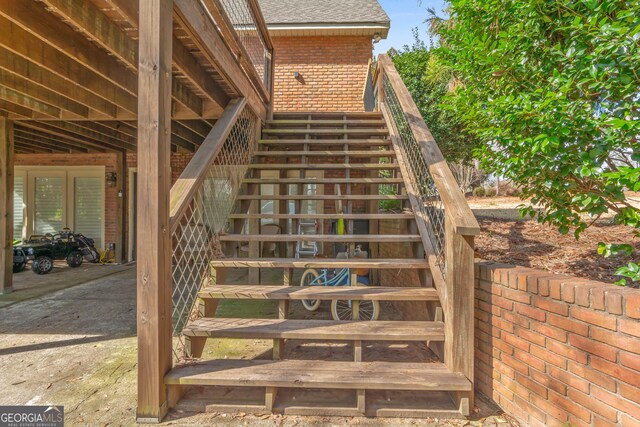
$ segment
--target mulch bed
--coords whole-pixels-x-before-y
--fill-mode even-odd
[[[604,222],[597,223],[585,231],[577,241],[572,234],[562,235],[552,227],[532,221],[517,221],[483,218],[478,218],[483,232],[476,239],[476,255],[483,259],[546,270],[556,273],[565,274],[611,283],[620,278],[613,275],[617,269],[633,260],[637,262],[640,257],[640,240],[632,237],[631,228]],[[597,253],[598,242],[613,243],[633,243],[637,249],[634,257],[616,256],[605,258]]]

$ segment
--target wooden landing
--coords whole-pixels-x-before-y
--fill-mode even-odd
[[[203,288],[198,294],[201,299],[251,299],[274,300],[304,300],[309,299],[332,300],[366,300],[399,301],[439,301],[437,292],[434,288],[418,287],[406,287],[402,288],[396,287],[360,286],[353,287],[349,286],[315,286],[311,287],[263,285],[218,285]]]
[[[295,242],[299,241],[310,242],[328,242],[343,243],[354,242],[358,243],[377,242],[381,243],[390,242],[421,242],[421,235],[310,235],[288,234],[273,235],[233,234],[228,234],[219,236],[220,241],[261,242]]]
[[[450,372],[442,363],[350,362],[310,360],[225,360],[204,361],[174,368],[165,377],[166,385],[236,386],[278,387],[289,388],[313,388],[379,390],[454,391],[471,391],[471,384],[462,374]]]
[[[261,339],[290,339],[340,341],[360,340],[365,341],[444,341],[444,322],[410,321],[376,321],[358,322],[323,320],[263,319],[221,318],[201,318],[188,324],[182,333],[186,336],[192,337]]]
[[[340,219],[348,220],[349,219],[385,220],[410,220],[414,219],[413,213],[401,214],[344,214],[334,213],[336,214],[230,214],[229,219],[272,219],[276,220],[283,219],[311,219],[321,221],[321,220]]]
[[[378,269],[430,269],[429,263],[423,259],[362,259],[357,258],[343,259],[305,258],[225,258],[223,259],[216,259],[211,261],[211,266],[217,268],[221,267],[238,268],[297,268],[301,269],[314,268],[355,268]]]

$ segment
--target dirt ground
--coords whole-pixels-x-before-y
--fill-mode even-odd
[[[135,424],[136,384],[135,270],[130,265],[126,270],[44,296],[37,297],[0,309],[0,390],[0,405],[65,405],[66,426],[130,426]],[[449,420],[382,419],[280,416],[257,416],[242,414],[197,413],[178,409],[171,412],[165,424],[179,426],[217,425],[222,426],[322,426],[345,425],[372,426],[412,426],[515,425],[486,399],[478,398],[477,403],[478,410],[470,421]],[[261,340],[213,340],[206,350],[208,357],[233,358],[263,357],[269,349],[269,343]],[[274,312],[274,306],[260,306],[242,307],[232,304],[220,307],[222,316],[250,311],[256,316],[263,316]],[[318,347],[312,351],[320,351],[340,357],[351,353],[346,348]],[[304,343],[297,342],[287,348],[297,357],[308,353]],[[394,316],[393,307],[384,307],[386,316]],[[322,309],[317,316],[328,316],[328,307]],[[70,275],[74,272],[62,271],[60,278]],[[426,351],[422,357],[430,357]]]
[[[611,217],[601,219],[585,231],[577,241],[572,233],[563,236],[554,228],[530,219],[520,219],[517,207],[522,203],[519,198],[511,197],[475,198],[469,200],[470,205],[477,217],[482,230],[481,235],[476,238],[476,253],[478,257],[489,260],[546,270],[556,273],[565,274],[611,283],[618,279],[614,274],[617,269],[631,261],[637,261],[640,254],[640,239],[634,238],[629,227],[614,225]],[[617,256],[605,258],[597,253],[598,242],[611,243],[633,243],[637,251],[633,257]],[[640,195],[633,194],[633,199],[640,199]]]

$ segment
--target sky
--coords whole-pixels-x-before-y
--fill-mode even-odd
[[[386,52],[392,47],[399,49],[406,45],[412,45],[414,40],[412,31],[414,27],[418,27],[421,38],[427,42],[428,39],[426,32],[427,27],[424,22],[428,15],[427,8],[434,8],[441,17],[445,1],[441,0],[422,0],[420,7],[417,0],[378,0],[391,19],[391,28],[387,39],[381,41],[375,45],[375,55]]]

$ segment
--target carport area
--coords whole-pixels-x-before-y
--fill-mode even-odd
[[[42,297],[55,292],[97,280],[124,271],[131,270],[133,265],[119,264],[109,264],[89,263],[85,262],[79,267],[73,269],[67,265],[65,261],[55,261],[53,270],[48,275],[38,275],[32,272],[30,262],[23,272],[13,274],[13,293],[0,294],[0,309],[10,306],[17,303],[35,298]]]

